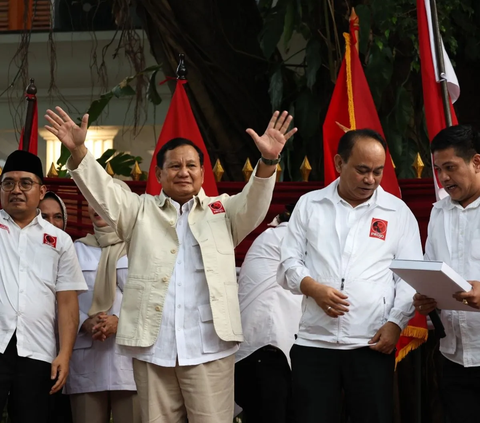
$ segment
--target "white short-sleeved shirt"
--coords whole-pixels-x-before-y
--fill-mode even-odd
[[[15,331],[16,331],[18,355],[51,363],[56,355],[56,344],[54,331],[56,292],[73,290],[82,291],[87,289],[76,255],[72,241],[68,234],[44,220],[39,212],[32,222],[24,228],[20,228],[4,210],[0,211],[0,354],[4,352]]]

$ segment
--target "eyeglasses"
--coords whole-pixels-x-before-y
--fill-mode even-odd
[[[1,187],[4,192],[10,192],[14,190],[16,185],[18,184],[20,190],[24,192],[29,191],[31,190],[34,184],[43,185],[40,183],[36,182],[29,179],[22,179],[18,181],[8,180],[6,180],[1,182]]]

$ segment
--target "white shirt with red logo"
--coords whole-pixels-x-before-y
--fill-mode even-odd
[[[0,354],[4,352],[15,331],[16,333],[18,355],[51,363],[57,354],[54,330],[56,296],[56,292],[73,290],[82,291],[87,289],[76,255],[72,241],[68,234],[45,221],[39,213],[30,224],[21,229],[4,210],[0,211]]]
[[[415,292],[411,287],[392,273],[389,267],[393,258],[423,260],[418,224],[413,214],[404,202],[378,187],[371,199],[354,208],[340,198],[337,191],[338,179],[324,189],[311,192],[301,197],[290,219],[287,232],[283,240],[278,278],[280,285],[300,295],[300,283],[308,275],[318,282],[342,291],[348,298],[349,312],[337,319],[327,315],[312,298],[303,296],[303,312],[296,344],[336,349],[347,349],[365,346],[383,324],[390,320],[403,329],[415,312],[411,300]]]

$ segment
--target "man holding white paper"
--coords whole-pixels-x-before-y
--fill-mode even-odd
[[[434,204],[429,223],[425,259],[443,261],[473,285],[471,291],[455,294],[456,299],[478,309],[480,305],[480,231],[480,133],[470,126],[458,125],[443,130],[432,140],[431,148],[438,177],[449,196]],[[446,359],[443,366],[442,393],[444,406],[451,423],[460,423],[478,422],[478,416],[469,406],[476,403],[480,397],[480,313],[464,311],[441,310],[441,318],[445,328],[446,337],[440,341],[440,350]],[[417,293],[414,298],[414,306],[421,314],[427,314],[436,308],[436,300]]]
[[[341,177],[324,189],[311,192],[301,197],[292,215],[282,246],[278,280],[283,287],[303,296],[303,313],[296,342],[291,351],[295,418],[298,423],[336,422],[340,421],[341,399],[343,389],[351,423],[387,423],[393,421],[393,395],[394,349],[402,330],[414,313],[411,299],[415,291],[399,278],[393,275],[389,267],[393,258],[419,260],[423,257],[418,226],[414,216],[403,201],[386,192],[380,187],[386,155],[386,143],[380,134],[368,129],[348,131],[340,140],[334,164]]]

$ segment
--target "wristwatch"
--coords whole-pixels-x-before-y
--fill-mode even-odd
[[[261,161],[267,165],[271,166],[272,165],[277,165],[281,160],[281,154],[276,158],[278,159],[270,160],[272,159],[267,159],[262,156],[261,157]]]

